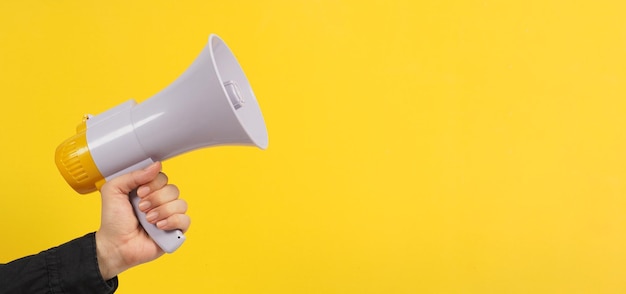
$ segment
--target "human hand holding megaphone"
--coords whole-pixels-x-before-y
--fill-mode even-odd
[[[55,158],[58,169],[67,182],[79,193],[84,194],[96,191],[106,182],[120,175],[144,168],[155,162],[164,160],[195,149],[219,145],[247,145],[267,149],[268,139],[264,120],[254,94],[246,77],[235,57],[223,41],[217,35],[211,35],[207,45],[189,68],[175,81],[162,91],[140,104],[131,100],[95,116],[88,115],[78,127],[75,135],[65,141],[57,148]],[[180,230],[165,231],[148,222],[144,212],[138,209],[139,198],[134,190],[130,195],[131,201],[139,222],[156,243],[166,252],[171,253],[183,243],[185,237]]]

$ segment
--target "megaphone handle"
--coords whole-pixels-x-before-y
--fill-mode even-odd
[[[181,246],[185,239],[185,236],[181,230],[161,230],[154,224],[148,222],[146,218],[146,214],[139,209],[138,206],[140,199],[137,195],[137,189],[131,191],[129,195],[136,216],[139,222],[147,233],[164,252],[168,253],[172,253]]]

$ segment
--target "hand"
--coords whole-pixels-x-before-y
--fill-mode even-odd
[[[128,196],[132,190],[137,189],[137,194],[141,199],[139,206],[142,211],[146,212],[148,221],[157,225],[158,228],[166,230],[179,229],[186,233],[190,224],[190,218],[186,215],[187,205],[185,201],[178,198],[179,192],[175,185],[168,184],[168,177],[161,172],[161,163],[157,162],[142,170],[123,175],[108,182],[101,187],[102,205],[101,227],[96,233],[96,240],[97,256],[101,274],[105,280],[111,279],[120,273],[134,266],[156,259],[164,253],[142,228],[136,218]]]

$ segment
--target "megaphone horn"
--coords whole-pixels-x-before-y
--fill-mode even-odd
[[[191,66],[174,82],[157,94],[140,104],[130,100],[95,116],[88,115],[77,128],[76,135],[68,139],[57,148],[55,158],[58,169],[70,186],[83,195],[95,191],[107,181],[119,175],[144,168],[157,161],[161,161],[195,149],[219,145],[247,145],[267,149],[268,139],[264,120],[255,96],[244,73],[232,52],[218,36],[211,35],[207,44]],[[182,244],[184,237],[180,231],[162,231],[146,221],[145,216],[137,207],[138,197],[134,196],[132,200],[139,221],[159,246],[166,252],[173,252]]]

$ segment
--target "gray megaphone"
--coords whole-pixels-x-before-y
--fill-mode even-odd
[[[219,145],[248,145],[266,149],[268,144],[267,130],[257,100],[243,71],[232,52],[218,36],[211,34],[207,45],[189,68],[173,83],[149,99],[139,104],[132,100],[126,102],[95,116],[87,115],[78,127],[75,135],[65,141],[57,148],[55,158],[58,169],[65,179],[78,193],[85,194],[98,190],[105,182],[119,175],[144,168],[157,161],[161,161],[195,149]],[[138,209],[139,197],[131,194],[131,200],[139,221],[150,236],[166,253],[174,252],[186,238],[179,230],[165,231],[146,221],[145,214]]]

